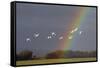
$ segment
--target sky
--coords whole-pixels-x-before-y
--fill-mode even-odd
[[[17,38],[16,48],[17,52],[19,52],[25,50],[31,50],[34,54],[39,55],[43,55],[49,53],[51,51],[55,51],[59,46],[59,42],[65,38],[65,36],[63,36],[63,33],[68,32],[69,27],[70,29],[69,25],[75,23],[70,21],[77,17],[75,16],[76,12],[78,12],[81,7],[77,6],[68,6],[50,5],[33,4],[23,3],[17,3],[16,10],[16,23],[17,29],[16,31],[17,35],[16,40]],[[68,38],[73,40],[69,46],[69,48],[65,48],[70,50],[91,51],[96,50],[96,8],[90,7],[82,7],[88,9],[88,12],[83,22],[81,23],[79,28],[72,29],[77,31],[76,32],[74,36],[75,37],[70,37]],[[64,46],[62,45],[61,45],[62,47]]]

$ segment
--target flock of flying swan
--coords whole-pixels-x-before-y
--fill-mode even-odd
[[[56,37],[57,36],[56,32],[50,32],[50,34],[45,38],[47,39],[51,39]],[[40,33],[34,33],[33,36],[34,39],[38,38],[40,35]],[[72,34],[78,30],[78,28],[76,28],[74,29],[70,32]],[[64,39],[64,36],[61,36],[57,38],[60,40]],[[73,37],[73,35],[71,35],[67,38],[70,39],[74,38]],[[26,37],[26,40],[27,42],[32,40],[28,37],[27,39]],[[77,32],[79,33],[80,36],[83,32],[84,31],[82,31]]]

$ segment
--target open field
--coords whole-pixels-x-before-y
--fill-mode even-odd
[[[49,59],[37,60],[30,60],[22,61],[18,61],[17,60],[16,65],[26,65],[39,64],[44,64],[57,63],[62,63],[67,62],[65,63],[70,62],[75,62],[88,61],[95,61],[97,59],[95,58],[69,58],[67,59]]]

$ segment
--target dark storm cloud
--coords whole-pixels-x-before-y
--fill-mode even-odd
[[[79,7],[69,6],[63,6],[49,5],[45,5],[29,4],[25,4],[17,3],[17,51],[22,51],[20,50],[28,49],[36,52],[37,54],[41,52],[44,54],[55,49],[57,46],[58,48],[58,41],[59,43],[58,37],[64,32],[66,32],[69,27],[69,25],[73,19],[74,18],[76,18],[74,14],[79,11]],[[84,22],[80,28],[80,30],[84,31],[83,35],[82,35],[81,39],[78,38],[80,37],[76,35],[74,43],[70,49],[75,50],[95,50],[96,46],[95,43],[96,43],[95,39],[96,33],[95,34],[96,28],[96,21],[95,17],[96,19],[95,13],[96,15],[95,8],[89,8],[89,12]],[[57,33],[57,37],[51,40],[52,39],[48,40],[47,41],[47,37],[50,33],[51,32],[55,32]],[[33,34],[36,33],[40,33],[40,34],[39,38],[35,39],[33,38]],[[30,38],[31,40],[31,42],[26,42],[26,38]],[[86,32],[86,36],[85,34]],[[86,39],[88,40],[85,40]]]

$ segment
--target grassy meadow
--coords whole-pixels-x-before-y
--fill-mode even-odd
[[[33,60],[28,60],[16,61],[16,65],[31,65],[40,64],[44,64],[57,63],[63,63],[67,62],[65,63],[72,62],[76,62],[89,61],[96,61],[96,58],[62,58],[58,59],[45,59],[35,60],[37,59]]]

